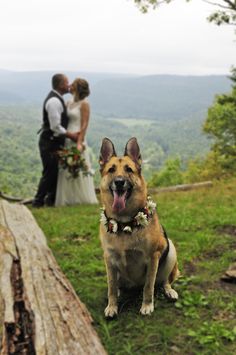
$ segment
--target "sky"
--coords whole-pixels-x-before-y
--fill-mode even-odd
[[[0,0],[0,69],[4,69],[20,71],[42,70],[121,73],[145,75],[158,74],[197,75],[228,74],[232,65],[236,65],[236,35],[232,26],[217,26],[208,22],[206,18],[216,8],[199,0],[192,0],[189,4],[182,0],[176,0],[168,5],[163,5],[155,10],[151,10],[146,14],[142,14],[135,5],[133,0]]]

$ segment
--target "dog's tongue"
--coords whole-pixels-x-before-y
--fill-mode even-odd
[[[114,212],[121,212],[125,207],[126,200],[126,196],[127,192],[126,191],[121,195],[117,195],[119,194],[115,191],[113,191],[113,196],[114,198],[112,208]]]

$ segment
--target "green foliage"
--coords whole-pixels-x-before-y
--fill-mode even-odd
[[[37,143],[38,138],[37,131],[40,126],[39,111],[37,107],[13,105],[14,106],[0,106],[0,113],[1,134],[0,139],[0,190],[21,197],[21,196],[30,197],[34,194],[38,181],[38,177],[40,173],[41,167]]]
[[[200,158],[190,159],[187,164],[186,170],[183,173],[183,178],[186,183],[190,183],[199,182],[207,180],[211,180],[218,179],[226,177],[230,175],[228,171],[223,168],[223,160],[221,156],[214,151],[212,151],[207,154],[205,158],[201,159]]]
[[[210,304],[209,303],[205,296],[200,292],[186,290],[182,292],[181,299],[180,299],[175,303],[175,307],[182,310],[185,317],[196,319],[200,319],[199,312],[199,308],[202,307],[206,307]]]
[[[185,182],[192,183],[199,182],[203,180],[202,175],[201,177],[203,163],[202,159],[196,158],[195,159],[191,159],[187,164],[187,167],[185,172],[183,173]]]
[[[163,1],[155,0],[134,0],[134,1],[143,13],[147,13],[150,7],[152,7],[154,9],[160,5]],[[174,0],[164,0],[165,3],[169,3]]]
[[[228,165],[229,161],[220,155],[216,151],[212,151],[207,154],[205,158],[197,158],[189,159],[186,163],[185,167],[182,159],[178,158],[170,158],[166,160],[163,167],[159,171],[152,174],[148,181],[148,186],[151,187],[172,186],[173,185],[194,183],[201,182],[209,180],[222,179],[235,175],[235,171],[232,171],[230,164],[230,170]]]
[[[231,10],[227,12],[225,11],[221,11],[213,12],[208,18],[209,22],[214,22],[217,26],[224,24],[236,25],[236,5],[232,12]]]
[[[188,332],[188,336],[192,337],[196,342],[203,346],[208,346],[209,351],[210,349],[214,350],[220,347],[222,343],[221,344],[221,340],[225,340],[231,342],[235,341],[236,337],[236,326],[232,329],[226,329],[225,325],[221,323],[209,322],[205,321],[199,328],[200,329],[194,330],[190,329]]]
[[[234,260],[235,236],[218,231],[229,225],[235,226],[236,192],[235,186],[236,180],[215,183],[213,188],[179,193],[168,193],[152,196],[157,203],[160,221],[165,227],[169,236],[177,246],[179,267],[182,276],[174,285],[179,294],[179,299],[176,304],[166,301],[159,292],[155,298],[155,311],[151,317],[142,317],[139,313],[142,297],[142,293],[126,293],[122,295],[119,304],[119,313],[118,318],[112,321],[107,321],[104,317],[104,310],[107,300],[107,287],[106,274],[102,251],[98,235],[99,225],[99,206],[80,205],[68,207],[33,209],[32,211],[39,225],[43,230],[59,265],[92,315],[95,327],[108,353],[120,355],[132,354],[193,354],[210,355],[214,354],[229,355],[236,353],[235,323],[236,311],[235,284],[225,284],[219,281],[221,276]]]
[[[214,145],[212,146],[212,150],[219,154],[223,160],[223,166],[228,169],[235,170],[236,166],[236,99],[236,86],[233,84],[232,92],[228,94],[220,95],[217,96],[213,105],[208,109],[208,115],[203,128],[206,133],[213,137],[214,141]],[[233,68],[231,78],[234,83],[236,79],[236,72]]]
[[[175,185],[183,183],[183,179],[181,169],[181,162],[180,158],[175,158],[177,159],[170,159],[166,160],[166,161],[163,168],[157,173],[155,173],[149,182],[149,186],[151,187],[160,186],[168,186]]]
[[[213,12],[208,18],[209,22],[213,22],[217,25],[228,24],[232,25],[236,25],[236,1],[222,0],[220,2],[216,2],[212,1],[202,0],[208,3],[213,6],[217,7],[220,9],[224,9],[223,11],[221,10]],[[143,13],[146,13],[149,9],[151,7],[154,9],[158,7],[160,5],[164,3],[168,4],[172,2],[174,0],[134,0],[134,1]],[[190,2],[192,0],[186,0],[186,2]]]

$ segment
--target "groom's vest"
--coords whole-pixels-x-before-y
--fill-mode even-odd
[[[61,126],[67,129],[68,123],[68,117],[66,112],[66,108],[64,100],[55,92],[51,91],[47,96],[44,102],[43,107],[43,123],[42,127],[41,136],[44,140],[49,141],[51,142],[54,149],[58,149],[59,147],[63,146],[65,141],[65,137],[64,135],[57,137],[53,136],[53,132],[50,128],[50,125],[48,115],[48,113],[46,109],[46,104],[49,99],[53,97],[55,97],[59,99],[63,107],[63,111],[61,115],[61,123],[60,121]]]

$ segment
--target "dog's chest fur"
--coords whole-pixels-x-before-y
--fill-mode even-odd
[[[146,235],[145,238],[142,232],[129,234],[123,233],[118,236],[107,232],[103,234],[102,242],[104,250],[108,257],[113,267],[117,268],[119,275],[119,286],[132,287],[136,286],[140,286],[144,284],[147,267],[151,253],[152,243],[151,244]]]

